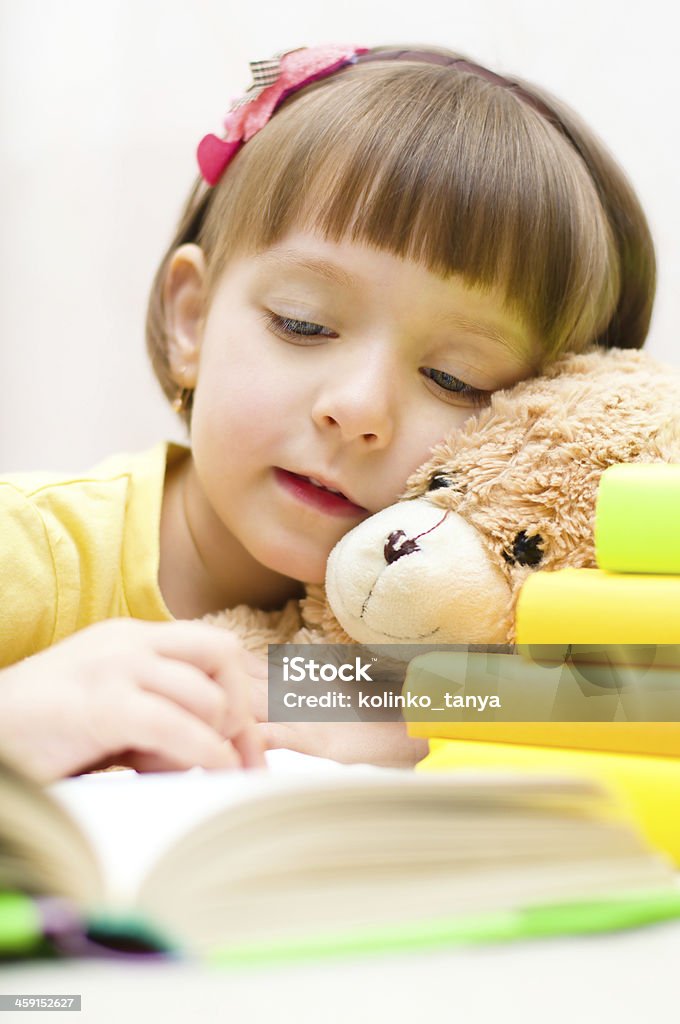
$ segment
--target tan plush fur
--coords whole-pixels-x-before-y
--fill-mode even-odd
[[[354,643],[353,639],[341,629],[327,603],[323,585],[309,585],[306,596],[300,601],[290,600],[280,611],[266,612],[243,605],[204,617],[206,621],[236,632],[247,649],[266,656],[268,644],[299,643]]]
[[[429,460],[408,481],[402,501],[426,495],[433,505],[456,512],[476,528],[487,553],[507,578],[510,586],[510,605],[502,612],[508,624],[508,642],[514,639],[514,606],[520,586],[531,571],[590,566],[595,565],[593,532],[596,494],[601,473],[610,465],[623,462],[680,461],[680,370],[659,364],[642,352],[622,350],[600,350],[564,356],[542,377],[531,379],[493,396],[490,406],[435,448]],[[351,642],[327,605],[323,588],[314,586],[299,605],[291,601],[281,613],[267,613],[241,608],[208,618],[236,630],[250,649],[266,652],[267,642]],[[540,535],[541,563],[533,567],[507,560],[521,530],[529,537]],[[428,491],[434,473],[444,473],[451,486]]]
[[[429,500],[443,508],[453,509],[476,527],[489,554],[510,580],[513,608],[521,585],[531,571],[595,566],[594,525],[596,495],[601,473],[610,465],[628,462],[680,461],[680,371],[657,363],[643,352],[624,350],[599,351],[563,356],[544,377],[528,380],[507,391],[497,393],[482,414],[433,451],[431,459],[410,478],[404,496],[408,499],[424,494],[434,473],[445,472],[453,486],[431,492]],[[521,531],[542,537],[542,559],[536,568],[506,562],[503,552],[511,553],[515,536]]]

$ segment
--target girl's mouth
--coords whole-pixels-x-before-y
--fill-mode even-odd
[[[298,500],[305,504],[310,505],[329,515],[351,517],[366,513],[366,509],[353,503],[341,493],[330,490],[312,478],[293,473],[275,466],[275,476],[280,485],[290,494]]]

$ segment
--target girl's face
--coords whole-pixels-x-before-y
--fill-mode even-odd
[[[534,373],[536,347],[523,325],[504,308],[498,295],[471,289],[458,277],[441,278],[417,263],[355,242],[331,243],[310,232],[294,232],[265,252],[232,261],[218,282],[205,317],[196,314],[205,265],[199,247],[186,245],[176,252],[171,271],[171,313],[176,341],[170,359],[178,384],[195,388],[192,418],[193,486],[208,515],[262,565],[298,581],[322,582],[329,551],[346,532],[399,497],[410,474],[426,459],[432,446],[474,414],[493,392]],[[343,493],[345,500],[321,491],[309,478]]]

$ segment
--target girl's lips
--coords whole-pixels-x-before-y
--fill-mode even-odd
[[[274,472],[276,479],[285,490],[299,501],[316,508],[320,511],[332,516],[351,517],[367,513],[366,509],[355,504],[343,496],[318,487],[307,478],[275,466]]]

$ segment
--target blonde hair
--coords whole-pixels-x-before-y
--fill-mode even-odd
[[[457,274],[475,287],[499,289],[507,306],[543,343],[544,365],[566,351],[577,351],[594,342],[606,347],[642,347],[648,329],[655,288],[654,249],[646,219],[634,191],[611,155],[574,113],[546,93],[518,79],[514,84],[468,70],[469,64],[445,66],[411,59],[380,60],[384,48],[373,48],[365,58],[291,95],[258,134],[242,147],[215,188],[197,180],[174,237],[154,279],[147,319],[147,345],[156,375],[169,399],[177,393],[168,365],[163,289],[168,262],[178,245],[193,241],[202,247],[207,262],[206,303],[230,259],[269,248],[293,228],[316,230],[328,240],[362,242],[417,261],[441,276]],[[426,51],[465,61],[449,50]]]

